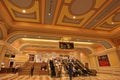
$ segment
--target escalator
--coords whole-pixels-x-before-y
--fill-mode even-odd
[[[67,74],[68,73],[68,69],[70,65],[71,66],[74,68],[73,73],[73,77],[82,76],[80,75],[84,76],[93,75],[91,76],[96,76],[97,72],[96,70],[91,70],[87,68],[78,60],[77,59],[75,60],[70,61],[69,59],[63,59],[62,62],[63,68],[64,66],[64,70]],[[56,77],[55,66],[54,65],[54,61],[52,60],[49,61],[51,73],[51,77]],[[75,71],[74,72],[74,70],[75,70]]]
[[[68,60],[63,60],[63,62],[62,62],[65,70],[68,74],[68,70],[69,66],[73,66],[71,67],[77,70],[76,71],[72,70],[73,72],[73,77],[77,77],[79,74],[79,76],[83,74],[82,70],[83,68],[77,64],[72,61],[69,62]]]
[[[89,75],[96,76],[97,72],[96,70],[91,70],[84,66],[80,61],[76,59],[76,61],[74,62],[78,67],[79,65],[79,67],[83,73],[83,75]]]
[[[82,64],[77,62],[79,61],[74,61],[73,63],[75,66],[74,65],[75,69],[76,69],[80,71],[81,73],[81,75],[88,75],[90,71],[87,69],[82,65],[80,65]]]

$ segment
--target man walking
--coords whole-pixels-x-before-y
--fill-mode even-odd
[[[70,80],[72,80],[73,72],[72,64],[71,66],[69,63],[68,72]]]
[[[30,74],[31,72],[31,76],[33,76],[34,69],[34,65],[32,65],[31,70]]]

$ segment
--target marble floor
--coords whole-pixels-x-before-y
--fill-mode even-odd
[[[52,78],[48,75],[35,75],[31,77],[31,76],[26,75],[22,75],[18,76],[18,74],[0,74],[0,80],[69,80],[69,77],[65,76],[67,77],[64,76],[60,78]],[[97,74],[97,76],[83,76],[77,77],[73,77],[72,80],[120,80],[120,76],[113,75],[107,74]]]

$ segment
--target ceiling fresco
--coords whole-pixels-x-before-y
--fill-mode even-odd
[[[111,48],[114,46],[110,42],[106,40],[111,39],[118,38],[119,40],[120,34],[120,0],[0,0],[0,16],[3,23],[4,23],[7,30],[8,35],[6,39],[7,42],[11,44],[17,39],[22,38],[42,39],[55,40],[60,40],[62,36],[68,36],[72,37],[72,41],[79,42],[89,42],[102,45],[107,49]],[[38,33],[37,35],[33,35],[25,34],[28,32],[33,32]],[[0,30],[0,40],[2,37],[1,28]],[[39,33],[44,33],[48,35],[44,36],[46,35],[39,35]],[[21,32],[21,34],[13,34],[16,32]],[[88,37],[86,38],[80,38],[81,36],[84,37]],[[41,46],[42,48],[47,47],[45,46]]]

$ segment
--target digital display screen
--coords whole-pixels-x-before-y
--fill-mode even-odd
[[[59,48],[64,49],[74,49],[74,43],[68,42],[59,42]]]

